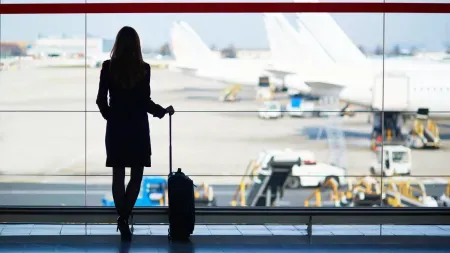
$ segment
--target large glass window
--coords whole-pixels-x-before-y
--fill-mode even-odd
[[[177,111],[173,119],[173,166],[182,168],[197,183],[196,194],[198,205],[221,206],[364,206],[438,206],[448,197],[445,191],[450,173],[446,156],[448,100],[448,33],[450,18],[446,14],[318,13],[196,14],[83,14],[1,15],[0,30],[0,201],[2,205],[108,206],[113,204],[111,197],[111,168],[105,167],[105,122],[96,105],[101,63],[109,57],[117,31],[125,25],[134,27],[140,36],[144,60],[152,66],[151,98],[164,106],[173,105]],[[152,167],[146,169],[137,206],[165,205],[169,153],[168,118],[159,120],[150,116],[152,148]],[[1,1],[5,3],[57,2],[32,0],[28,1]],[[403,197],[400,202],[394,197],[400,193]],[[82,4],[86,1],[65,1]]]

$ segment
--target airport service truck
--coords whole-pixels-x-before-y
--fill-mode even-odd
[[[259,154],[259,158],[255,162],[259,165],[257,170],[263,170],[268,167],[270,163],[283,164],[291,164],[291,172],[286,182],[286,187],[293,189],[302,187],[317,186],[322,184],[330,178],[334,178],[339,184],[346,184],[346,170],[332,165],[321,163],[317,163],[313,152],[306,150],[296,150],[286,149],[284,150],[278,150],[264,151]],[[259,173],[258,171],[254,171],[253,174]]]
[[[417,89],[412,87],[418,87],[422,86],[423,79],[420,75],[412,77],[401,74],[387,73],[376,77],[374,86],[372,88],[372,108],[377,111],[374,115],[374,132],[381,136],[384,142],[403,142],[410,147],[415,148],[423,148],[428,147],[439,148],[440,142],[439,133],[439,129],[436,123],[429,118],[429,108],[424,107],[423,100],[418,101],[411,93],[411,89],[415,90]],[[412,117],[414,121],[407,134],[401,133],[405,126],[407,126],[407,120]],[[434,106],[439,106],[439,101],[431,104]],[[417,110],[415,114],[409,112]],[[380,145],[380,141],[377,141],[377,145]],[[439,81],[438,76],[435,81]],[[380,120],[383,115],[384,120]],[[385,130],[382,131],[383,126]]]
[[[141,184],[141,188],[135,206],[145,207],[152,206],[168,206],[168,201],[167,182],[166,178],[160,177],[151,177],[144,177]],[[216,200],[214,196],[213,187],[205,184],[201,184],[196,187],[194,191],[195,201],[195,206],[216,206]],[[103,206],[114,206],[114,201],[111,195],[105,195],[102,199]]]
[[[266,119],[275,119],[283,117],[282,107],[280,103],[276,101],[268,101],[264,102],[262,107],[258,109],[258,114],[259,118]]]
[[[256,90],[256,99],[259,100],[269,100],[273,99],[274,95],[274,92],[272,87],[268,76],[261,76],[259,79],[258,86]]]
[[[411,149],[408,147],[400,145],[385,145],[377,148],[376,153],[376,157],[375,161],[371,164],[370,170],[371,174],[376,175],[390,176],[399,175],[411,175],[412,160]]]
[[[296,95],[292,96],[290,102],[287,106],[286,108],[286,112],[289,116],[294,117],[305,117],[318,116],[318,113],[313,113],[315,106],[315,102],[307,99],[303,96]]]
[[[293,189],[301,187],[319,186],[326,182],[329,179],[333,178],[338,185],[346,184],[346,170],[342,168],[333,165],[322,163],[318,163],[314,160],[303,160],[300,165],[294,165],[292,169],[292,175],[288,180],[287,187]]]

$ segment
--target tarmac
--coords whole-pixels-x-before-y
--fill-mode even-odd
[[[61,184],[21,183],[2,183],[0,186],[0,201],[1,205],[36,206],[102,206],[102,197],[111,195],[111,184],[86,184]],[[282,199],[278,204],[282,206],[299,207],[303,207],[305,201],[315,188],[303,188],[301,189],[287,189]],[[230,206],[236,189],[238,185],[212,185],[216,202],[218,206]],[[442,184],[435,184],[431,185],[426,185],[427,194],[431,196],[440,196],[445,190],[446,185]],[[324,198],[330,196],[329,192],[323,192]]]
[[[71,68],[24,69],[0,72],[0,185],[16,190],[26,189],[31,183],[44,183],[44,188],[55,187],[51,192],[63,191],[53,184],[84,185],[108,184],[110,180],[111,169],[105,167],[104,135],[106,122],[101,116],[95,103],[98,87],[100,69]],[[174,168],[180,167],[195,180],[215,185],[237,185],[250,160],[264,150],[290,148],[296,150],[311,150],[319,162],[328,162],[330,153],[326,139],[316,137],[309,129],[317,131],[330,122],[323,118],[285,118],[273,120],[265,120],[257,118],[257,111],[261,104],[254,99],[254,87],[243,87],[239,95],[240,101],[224,103],[218,99],[227,85],[215,81],[202,79],[172,71],[155,69],[152,73],[151,87],[153,100],[164,106],[173,105],[176,111],[173,120],[173,148]],[[445,182],[450,174],[448,167],[450,158],[447,154],[448,142],[444,139],[440,150],[413,150],[413,161],[412,176],[432,180],[439,178],[440,183]],[[153,153],[152,158],[152,168],[146,168],[145,175],[168,175],[168,118],[157,119],[150,116]],[[349,177],[368,175],[370,164],[375,158],[369,147],[369,139],[348,134],[346,152]],[[94,205],[105,191],[98,195],[87,193],[81,200],[56,193],[49,197],[34,199],[32,194],[17,195],[2,193],[2,203],[13,203],[18,200],[22,203],[35,203],[51,201]],[[371,126],[367,122],[367,112],[359,112],[356,116],[343,120],[343,129],[364,134],[370,131]],[[281,95],[277,95],[277,100],[288,101]],[[38,192],[43,189],[32,188]]]

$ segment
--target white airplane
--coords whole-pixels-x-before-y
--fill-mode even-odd
[[[253,59],[224,59],[213,53],[207,45],[202,40],[196,32],[185,22],[179,21],[173,23],[171,29],[171,48],[175,59],[175,63],[169,67],[180,70],[186,73],[192,74],[198,77],[210,79],[230,84],[236,84],[253,86],[257,86],[259,81],[259,77],[264,76],[273,76],[266,70],[271,60]],[[309,87],[301,83],[296,87],[298,90],[309,89]],[[279,84],[275,80],[274,84]]]
[[[194,74],[196,76],[234,84],[251,85],[258,85],[259,76],[269,74],[264,69],[269,62],[262,60],[223,59],[213,53],[209,47],[204,43],[196,32],[185,22],[179,21],[173,23],[171,30],[171,45],[173,54],[175,58],[175,64],[171,66],[186,72]]]
[[[429,117],[435,119],[450,118],[450,113],[444,112],[450,109],[450,79],[450,64],[394,59],[385,60],[383,72],[382,60],[367,58],[341,29],[328,13],[298,13],[296,19],[301,32],[296,31],[281,14],[264,14],[264,19],[274,60],[273,65],[267,70],[279,76],[294,77],[285,79],[285,85],[290,88],[296,86],[295,82],[303,82],[310,87],[310,93],[317,96],[330,95],[330,92],[338,95],[341,100],[375,109],[405,114],[410,112],[415,114],[421,108],[429,110]]]

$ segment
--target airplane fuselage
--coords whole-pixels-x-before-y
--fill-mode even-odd
[[[259,77],[267,74],[265,67],[268,63],[268,61],[260,60],[253,60],[231,59],[220,59],[210,62],[206,62],[198,68],[195,74],[199,77],[211,79],[227,83],[234,84],[257,86],[259,81]]]

